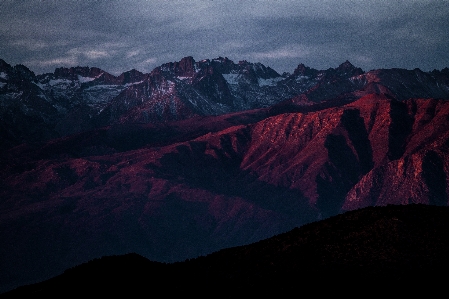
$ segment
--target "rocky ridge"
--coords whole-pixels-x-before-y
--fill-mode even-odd
[[[424,72],[418,70],[388,69],[365,72],[346,61],[336,68],[317,70],[300,64],[293,73],[280,75],[272,69],[261,64],[242,61],[235,63],[226,57],[196,61],[191,57],[185,57],[180,61],[161,65],[148,74],[133,70],[114,76],[98,68],[88,67],[57,68],[54,73],[36,75],[23,65],[11,66],[4,61],[0,60],[0,111],[3,142],[1,148],[6,148],[26,142],[43,141],[117,123],[149,123],[187,119],[196,116],[217,115],[278,105],[284,106],[304,106],[344,104],[371,93],[388,95],[399,100],[411,98],[449,98],[449,72],[447,68],[440,71]]]

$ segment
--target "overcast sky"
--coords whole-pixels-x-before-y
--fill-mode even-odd
[[[347,59],[366,71],[377,68],[420,68],[427,71],[449,67],[449,0],[432,1],[424,0],[267,0],[193,0],[187,1],[160,0],[0,0],[0,58],[13,65],[24,64],[36,73],[53,72],[57,66],[97,66],[115,75],[134,68],[146,73],[165,62],[177,61],[186,56],[192,56],[197,60],[222,56],[234,61],[245,60],[252,62],[261,62],[279,72],[292,72],[299,63],[318,69],[336,67]]]

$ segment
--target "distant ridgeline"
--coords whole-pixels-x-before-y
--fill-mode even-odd
[[[243,61],[235,63],[227,58],[206,59],[197,62],[191,57],[186,57],[178,62],[163,64],[146,75],[134,69],[118,76],[114,76],[98,68],[92,67],[57,68],[54,73],[36,75],[24,65],[11,66],[0,58],[0,125],[2,129],[0,150],[22,143],[46,140],[117,123],[150,123],[185,119],[197,116],[215,115],[273,106],[280,103],[282,107],[291,106],[332,105],[346,103],[368,94],[384,94],[399,100],[414,98],[449,98],[449,68],[440,71],[424,72],[419,70],[383,69],[364,72],[347,61],[336,68],[321,70],[312,69],[301,64],[290,74],[286,73],[282,75],[262,64]]]

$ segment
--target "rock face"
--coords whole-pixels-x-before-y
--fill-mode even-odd
[[[447,178],[448,164],[447,149],[449,137],[447,116],[449,112],[448,102],[435,100],[409,100],[401,102],[383,96],[369,95],[342,107],[328,109],[306,114],[282,114],[257,123],[254,128],[254,138],[241,165],[243,169],[256,173],[259,179],[275,185],[300,190],[303,195],[325,215],[335,214],[341,210],[355,209],[372,205],[419,203],[447,205]]]
[[[389,112],[390,116],[388,134],[389,149],[387,153],[388,160],[384,159],[383,163],[377,162],[378,166],[373,169],[356,184],[347,195],[343,209],[349,210],[372,205],[381,205],[392,203],[392,197],[396,197],[395,203],[399,204],[416,203],[423,203],[435,205],[448,205],[447,173],[449,169],[448,158],[448,137],[447,116],[449,112],[447,102],[434,100],[410,100],[390,105]],[[381,157],[377,157],[377,161],[382,161]]]

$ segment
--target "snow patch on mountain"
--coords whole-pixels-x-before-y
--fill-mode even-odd
[[[8,75],[4,72],[0,72],[0,78],[6,80],[8,79]]]
[[[43,84],[39,82],[33,82],[33,84],[34,84],[39,87],[39,88],[43,90],[46,89],[46,84]]]
[[[83,90],[87,92],[91,91],[106,90],[122,90],[126,87],[123,86],[115,85],[93,85],[95,86],[91,86],[86,89]]]
[[[268,79],[258,78],[258,82],[259,86],[274,86],[283,79],[282,77],[278,77],[276,78],[272,78]]]
[[[143,79],[142,81],[130,83],[125,84],[124,86],[127,87],[143,83],[144,81]]]
[[[234,85],[239,83],[238,80],[238,79],[240,75],[238,74],[222,74],[222,75],[227,82],[229,84]]]
[[[6,83],[0,82],[0,88],[2,88],[6,85],[8,84]]]
[[[85,83],[90,82],[96,79],[95,77],[93,78],[89,77],[85,77],[78,75],[78,81],[81,83]]]
[[[48,102],[50,102],[50,101],[44,94],[40,94],[37,96],[44,100]]]
[[[53,79],[55,80],[50,80],[48,83],[48,85],[53,87],[54,86],[68,85],[72,83],[72,81],[67,79]]]
[[[295,80],[297,81],[295,82],[300,82],[309,80],[311,78],[308,76],[297,76]]]
[[[73,85],[74,82],[68,79],[52,79],[45,83],[39,82],[32,82],[42,90],[48,90],[54,88],[56,88],[60,90],[66,90],[70,88],[70,85]]]

